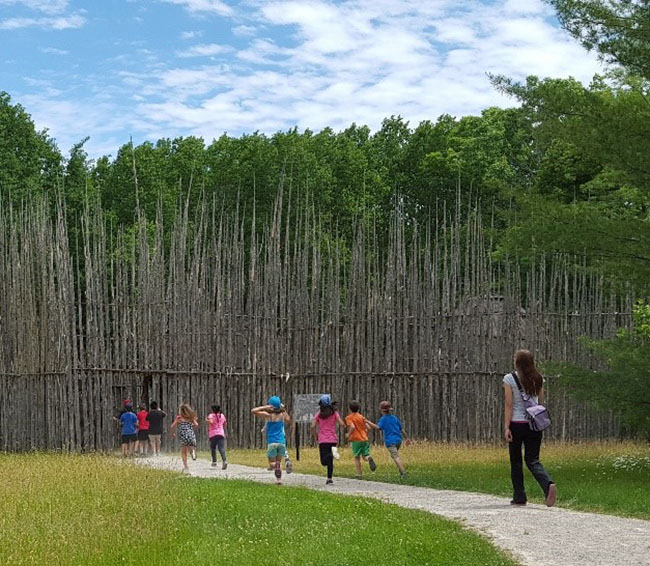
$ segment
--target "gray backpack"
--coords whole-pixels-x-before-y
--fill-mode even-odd
[[[545,406],[534,402],[529,394],[525,392],[514,370],[511,375],[513,376],[518,388],[524,404],[530,428],[535,431],[542,431],[546,429],[551,425],[551,421],[549,413]]]

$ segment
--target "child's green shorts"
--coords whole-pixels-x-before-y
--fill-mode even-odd
[[[267,445],[267,457],[270,459],[274,459],[278,457],[284,457],[286,450],[286,445],[281,443],[272,443]]]
[[[370,445],[369,441],[352,441],[351,444],[354,457],[366,457],[370,455]]]

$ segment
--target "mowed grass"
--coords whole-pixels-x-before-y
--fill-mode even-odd
[[[179,564],[314,565],[333,563],[339,565],[395,564],[406,565],[440,564],[451,565],[510,565],[516,563],[477,534],[423,512],[408,510],[368,499],[330,495],[299,488],[231,481],[192,478],[176,473],[133,466],[110,457],[36,454],[16,455],[0,454],[0,564],[111,565]]]
[[[650,445],[612,442],[576,444],[543,443],[541,453],[541,460],[558,486],[558,505],[566,508],[650,519]],[[406,480],[401,479],[384,446],[373,446],[372,454],[378,466],[375,474],[370,473],[367,464],[362,465],[364,478],[378,481],[400,483],[434,488],[481,492],[512,497],[507,446],[484,445],[414,443],[401,449],[400,454],[409,474]],[[301,461],[294,464],[295,471],[314,474],[324,474],[324,468],[320,465],[317,448],[303,448],[301,452]],[[341,459],[335,463],[335,475],[353,477],[355,473],[351,448],[339,447]],[[230,458],[231,462],[259,466],[264,465],[264,453],[260,451],[232,451]],[[529,501],[541,503],[543,499],[541,490],[526,468],[524,473]]]

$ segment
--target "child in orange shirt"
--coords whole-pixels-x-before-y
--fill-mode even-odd
[[[355,461],[356,473],[356,478],[361,480],[362,474],[362,468],[361,459],[367,461],[372,472],[376,471],[376,465],[373,459],[370,455],[370,445],[367,432],[370,425],[368,425],[369,421],[359,412],[360,408],[360,402],[355,400],[350,402],[349,408],[351,412],[345,419],[347,430],[346,438],[351,444]]]

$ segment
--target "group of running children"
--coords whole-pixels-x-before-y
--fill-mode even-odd
[[[357,478],[362,478],[362,461],[367,462],[372,473],[376,470],[376,464],[371,455],[368,434],[369,430],[381,430],[384,435],[384,443],[403,478],[408,474],[399,456],[399,450],[403,441],[408,444],[406,433],[399,418],[394,415],[390,401],[381,401],[379,408],[382,416],[375,424],[360,413],[361,404],[356,400],[349,403],[350,412],[343,421],[338,411],[337,403],[332,401],[330,395],[322,395],[318,403],[318,411],[311,422],[311,432],[319,447],[321,465],[327,468],[326,485],[333,484],[334,460],[339,460],[337,426],[346,431],[346,440],[350,442],[354,458]],[[131,402],[126,399],[120,417],[115,419],[121,426],[123,456],[136,453],[146,455],[150,446],[152,455],[159,455],[163,421],[166,415],[158,406],[156,402],[152,402],[148,412],[144,403],[140,404],[136,413]],[[287,449],[285,425],[291,423],[291,417],[278,396],[271,396],[266,404],[252,409],[252,414],[265,420],[268,466],[274,473],[278,484],[282,483],[282,460],[285,459],[285,471],[291,474],[292,466]],[[199,426],[197,414],[189,404],[180,405],[179,411],[171,426],[171,431],[177,431],[183,465],[183,472],[188,472],[187,455],[196,460],[196,430]],[[217,466],[217,450],[222,458],[222,469],[227,469],[225,430],[227,421],[219,405],[212,405],[211,412],[205,419],[208,429],[213,467]]]
[[[332,401],[330,396],[325,394],[320,397],[319,408],[312,421],[311,428],[312,436],[318,441],[321,465],[327,469],[326,485],[333,484],[334,459],[339,460],[337,425],[346,431],[346,440],[351,443],[356,469],[356,478],[362,478],[362,460],[367,462],[372,473],[376,470],[376,465],[370,453],[370,444],[367,433],[372,429],[381,430],[384,434],[384,442],[402,477],[408,475],[398,453],[402,442],[409,443],[401,421],[393,413],[390,401],[382,401],[379,406],[382,415],[376,424],[360,414],[360,401],[351,401],[349,405],[350,412],[343,421],[338,411],[336,402]],[[281,461],[287,454],[284,424],[290,422],[291,418],[278,396],[271,396],[266,405],[253,408],[251,413],[266,420],[267,457],[269,464],[269,469],[273,469],[278,485],[282,480]]]
[[[158,407],[157,401],[152,402],[148,412],[145,403],[140,403],[138,413],[134,411],[131,401],[127,399],[123,404],[123,408],[119,417],[114,417],[121,428],[121,444],[123,457],[137,453],[144,456],[148,454],[150,447],[152,456],[160,456],[161,437],[163,430],[163,420],[168,415]],[[196,436],[195,431],[198,427],[198,420],[197,413],[186,403],[180,405],[179,411],[171,426],[171,431],[177,430],[181,451],[184,472],[188,472],[187,459],[188,451],[194,461],[196,457]],[[211,412],[205,419],[208,426],[213,468],[217,466],[217,449],[222,459],[222,469],[227,469],[225,430],[226,420],[219,405],[212,405]]]

